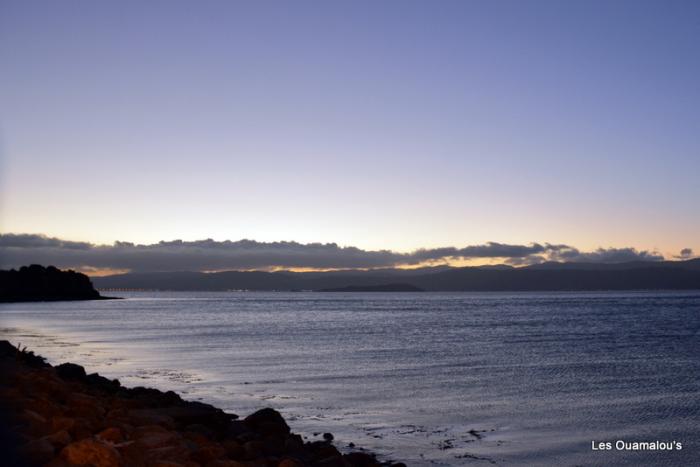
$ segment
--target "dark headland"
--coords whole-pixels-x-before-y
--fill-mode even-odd
[[[44,267],[40,265],[22,266],[19,270],[0,270],[0,302],[60,301],[69,300],[100,300],[113,298],[102,296],[94,287],[88,276],[71,270],[63,271],[52,266]]]
[[[308,441],[298,434],[294,434],[280,413],[270,408],[264,408],[242,419],[205,403],[186,401],[172,391],[165,392],[145,387],[125,388],[116,380],[111,380],[94,373],[88,375],[80,365],[65,363],[54,367],[46,363],[43,358],[15,347],[6,341],[0,341],[0,453],[2,465],[63,467],[72,466],[119,467],[375,467],[385,466],[406,467],[401,463],[380,462],[370,453],[358,449],[344,454],[333,445],[333,435],[327,432],[319,439]]]

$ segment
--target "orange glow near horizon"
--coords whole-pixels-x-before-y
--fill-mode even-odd
[[[323,268],[301,267],[272,266],[261,268],[251,268],[243,269],[227,268],[212,270],[206,270],[198,271],[207,274],[231,271],[248,272],[294,272],[298,273],[313,272],[366,271],[388,269],[393,269],[410,270],[422,268],[445,266],[454,267],[475,267],[480,266],[505,264],[505,258],[483,258],[465,259],[449,258],[451,259],[429,261],[413,264],[400,264],[390,265],[372,268]],[[70,268],[92,277],[101,277],[132,272],[130,269],[115,269],[103,268],[105,269],[86,267],[72,267]]]
[[[77,267],[69,268],[86,275],[90,277],[100,277],[116,275],[121,274],[126,274],[132,271],[129,269],[99,268],[89,267],[87,266]]]

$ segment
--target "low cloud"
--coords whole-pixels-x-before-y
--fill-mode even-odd
[[[286,268],[340,269],[361,268],[380,268],[469,259],[500,259],[507,264],[524,265],[546,261],[587,262],[657,261],[665,259],[660,254],[631,248],[611,249],[599,249],[592,252],[582,252],[568,245],[531,243],[527,245],[507,244],[492,242],[460,248],[452,247],[421,249],[408,253],[402,253],[389,250],[365,250],[354,247],[343,247],[334,243],[258,242],[253,240],[223,241],[206,240],[192,241],[173,240],[144,245],[127,242],[116,242],[112,245],[100,245],[83,242],[75,242],[33,234],[0,234],[0,267],[9,268],[33,263],[54,265],[58,267],[88,270],[175,271],[191,271]]]
[[[48,237],[43,235],[29,234],[0,234],[0,248],[53,248],[73,250],[89,250],[92,246],[90,243],[69,241]]]
[[[571,262],[615,263],[634,261],[661,261],[665,259],[660,253],[643,250],[638,250],[634,248],[600,248],[591,252],[582,252],[574,248],[566,248],[555,252],[551,259],[556,261]]]
[[[695,257],[693,250],[690,248],[684,248],[680,250],[680,254],[676,256],[675,257],[675,258],[684,260],[691,259]]]

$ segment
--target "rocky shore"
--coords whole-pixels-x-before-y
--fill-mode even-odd
[[[6,341],[0,341],[0,414],[3,461],[15,466],[176,467],[376,467],[381,466],[406,467],[401,463],[380,462],[370,453],[359,451],[342,454],[333,444],[333,434],[325,433],[323,441],[306,442],[299,434],[293,434],[280,413],[270,408],[264,408],[242,419],[207,404],[183,400],[177,393],[141,387],[125,388],[116,380],[110,380],[97,374],[86,374],[83,367],[69,362],[53,367],[31,352],[19,349]]]

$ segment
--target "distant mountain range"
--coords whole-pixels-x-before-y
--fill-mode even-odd
[[[559,291],[693,289],[700,289],[700,258],[684,261],[634,262],[609,264],[597,263],[545,263],[519,268],[504,265],[460,268],[443,267],[412,269],[349,270],[324,272],[293,272],[231,271],[211,273],[193,272],[168,272],[134,273],[92,278],[93,282],[98,289],[134,289],[194,291],[255,290],[263,291],[332,290],[358,291],[383,289],[438,291]]]

